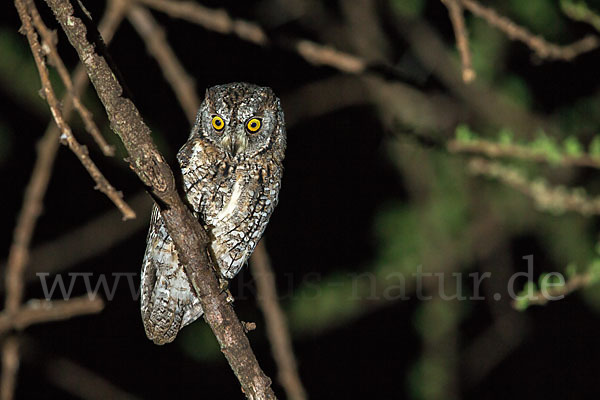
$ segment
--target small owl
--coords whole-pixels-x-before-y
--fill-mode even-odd
[[[284,117],[279,100],[270,88],[244,83],[232,83],[208,88],[188,140],[179,151],[177,157],[182,173],[186,197],[194,212],[209,233],[211,239],[210,252],[222,277],[231,279],[238,273],[250,256],[263,233],[278,200],[286,140]],[[200,317],[203,312],[199,301],[178,259],[178,255],[156,204],[152,213],[141,277],[141,312],[147,337],[159,345],[173,341],[180,329]]]

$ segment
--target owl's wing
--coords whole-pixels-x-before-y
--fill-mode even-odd
[[[143,261],[141,283],[141,313],[147,337],[157,344],[164,344],[173,341],[180,329],[184,326],[192,322],[202,315],[202,309],[182,266],[179,262],[177,252],[156,204],[153,209],[147,241],[147,246]]]

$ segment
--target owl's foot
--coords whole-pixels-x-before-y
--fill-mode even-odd
[[[227,290],[229,285],[229,281],[225,278],[221,276],[218,276],[219,284],[219,288],[220,288],[222,292]]]

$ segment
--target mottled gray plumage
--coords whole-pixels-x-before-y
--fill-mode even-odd
[[[279,100],[269,88],[243,83],[233,83],[209,88],[198,112],[195,124],[188,140],[176,155],[182,171],[184,187],[188,202],[211,236],[211,252],[222,277],[233,278],[245,264],[262,235],[278,199],[286,140],[284,117]],[[157,344],[170,343],[182,327],[192,322],[202,315],[202,309],[183,268],[178,261],[178,256],[156,204],[153,210],[142,269],[141,290],[141,312],[147,336]]]

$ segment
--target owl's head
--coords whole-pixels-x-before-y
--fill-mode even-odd
[[[270,88],[246,83],[231,83],[212,87],[206,90],[205,98],[198,113],[192,136],[199,136],[224,151],[230,158],[239,160],[251,158],[266,151],[273,151],[282,158],[285,147],[285,128],[283,112],[279,100]]]

